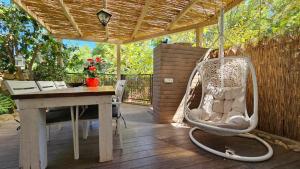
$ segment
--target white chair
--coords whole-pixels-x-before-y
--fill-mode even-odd
[[[61,123],[65,122],[69,122],[71,120],[70,117],[70,107],[55,107],[53,108],[47,108],[46,111],[47,112],[46,117],[46,121],[48,125],[47,126],[47,138],[48,142],[50,138],[50,134],[51,126],[56,125],[61,131],[62,127]],[[57,87],[53,81],[36,81],[36,82],[38,86],[41,91],[46,91],[53,90],[57,89]],[[63,82],[59,82],[60,85]]]
[[[34,92],[36,92],[41,91],[35,82],[36,81],[21,81],[9,80],[5,80],[4,82],[8,90],[11,95],[22,94]]]
[[[258,91],[255,70],[249,58],[245,57],[227,57],[223,58],[212,59],[200,62],[195,68],[190,77],[187,87],[184,104],[185,113],[184,114],[186,120],[190,123],[196,126],[190,130],[189,135],[192,141],[198,146],[214,154],[227,158],[242,161],[249,161],[254,162],[267,160],[272,156],[273,151],[270,145],[259,137],[249,133],[251,131],[257,126],[258,120]],[[199,129],[214,134],[224,136],[237,136],[255,139],[266,147],[268,151],[266,154],[257,157],[237,155],[234,151],[228,149],[224,152],[218,151],[203,144],[194,138],[193,132]],[[246,106],[246,101],[247,79],[250,70],[252,79],[253,93],[253,113],[248,113]],[[190,105],[192,97],[191,94],[196,89],[195,84],[202,86],[198,87],[202,93],[200,105],[196,108],[191,108]],[[198,83],[194,79],[200,79]]]
[[[112,116],[116,121],[116,127],[115,134],[119,134],[120,146],[121,150],[123,148],[122,133],[120,126],[120,120],[118,119],[122,118],[124,123],[124,126],[127,127],[126,122],[120,110],[120,106],[122,102],[122,97],[124,92],[126,81],[127,80],[118,80],[116,85],[115,94],[112,99]],[[87,140],[91,120],[99,119],[98,118],[98,106],[96,105],[90,105],[92,106],[88,106],[88,107],[83,114],[80,115],[79,119],[84,122],[83,127],[83,138]]]
[[[53,81],[38,81],[36,82],[41,91],[44,91],[53,90],[57,89]]]
[[[9,91],[11,95],[22,94],[34,92],[39,92],[41,88],[43,90],[51,90],[56,89],[54,83],[50,81],[46,82],[47,81],[40,81],[36,83],[37,82],[31,81],[21,81],[11,80],[7,80],[6,79],[5,84]],[[46,114],[47,136],[49,139],[49,135],[50,125],[62,123],[67,122],[74,121],[74,118],[71,118],[71,113],[70,108],[66,108],[68,109],[55,109],[45,112]],[[76,153],[74,148],[74,158],[77,159],[75,156]],[[75,133],[73,132],[73,138],[75,138]],[[75,139],[73,139],[73,143],[75,146]],[[40,88],[40,89],[39,88],[37,84],[39,84]],[[76,131],[74,129],[73,127],[73,131]],[[18,109],[18,105],[17,103],[17,107]],[[53,86],[53,84],[54,85],[54,89]]]
[[[65,82],[63,81],[54,81],[54,83],[57,89],[61,89],[68,88]]]

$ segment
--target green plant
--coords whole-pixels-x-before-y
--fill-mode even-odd
[[[25,78],[20,67],[16,67],[15,63],[15,59],[17,56],[21,56],[26,60],[25,68],[29,74],[29,78],[32,79],[33,77],[33,71],[35,67],[39,67],[40,62],[50,62],[49,64],[43,65],[43,69],[38,68],[35,70],[42,70],[41,74],[47,74],[44,70],[50,71],[53,67],[55,72],[60,72],[57,67],[63,67],[63,65],[67,68],[71,59],[73,63],[76,62],[77,58],[74,52],[77,48],[73,47],[69,47],[58,41],[53,37],[40,25],[23,11],[13,4],[9,5],[4,5],[0,3],[0,71],[6,71],[10,73],[17,73],[19,78],[22,80]],[[46,66],[51,66],[48,68],[44,67]]]
[[[0,114],[6,114],[10,112],[14,106],[14,103],[10,97],[2,94],[0,92]]]
[[[99,73],[101,73],[101,71],[104,67],[105,66],[104,63],[100,57],[96,57],[95,59],[89,58],[84,66],[84,70],[83,73],[89,78],[95,78],[99,76]]]
[[[48,81],[57,81],[64,80],[66,77],[67,72],[66,71],[65,67],[61,66],[58,66],[54,64],[52,64],[48,62],[42,62],[41,64],[37,65],[33,71],[34,80],[39,81],[43,81],[41,80]]]

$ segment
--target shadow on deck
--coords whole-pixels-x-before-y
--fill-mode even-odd
[[[90,135],[87,140],[80,139],[80,160],[73,160],[72,130],[70,124],[66,124],[60,131],[55,125],[51,127],[51,139],[48,145],[48,169],[62,169],[73,168],[71,169],[96,168],[126,169],[141,168],[146,169],[159,168],[163,169],[180,168],[188,169],[192,168],[219,169],[231,168],[240,169],[286,168],[287,169],[300,168],[300,153],[293,152],[276,145],[272,145],[274,152],[274,156],[268,161],[257,163],[247,163],[224,159],[220,157],[213,155],[195,146],[190,140],[188,136],[189,129],[183,128],[175,128],[168,124],[155,124],[151,114],[151,109],[147,107],[135,105],[123,104],[122,111],[128,123],[128,128],[124,130],[124,147],[122,152],[119,148],[118,138],[114,138],[114,158],[112,162],[98,163],[98,125],[96,121],[93,123]],[[18,168],[18,131],[15,130],[17,124],[13,122],[10,123],[0,124],[0,168]],[[197,138],[202,140],[207,144],[218,149],[224,149],[225,144],[238,153],[246,155],[260,155],[266,151],[263,146],[259,145],[256,141],[234,137],[229,137],[225,139],[202,132],[196,132]]]

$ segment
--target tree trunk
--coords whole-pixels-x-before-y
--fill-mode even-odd
[[[39,44],[37,47],[36,45],[35,51],[34,49],[33,55],[29,63],[27,68],[28,72],[29,80],[33,80],[33,73],[32,69],[34,62],[37,57],[40,46]]]
[[[18,80],[26,80],[20,67],[17,67],[16,76]]]

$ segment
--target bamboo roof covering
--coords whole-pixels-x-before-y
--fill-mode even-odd
[[[152,38],[173,33],[194,29],[217,23],[217,17],[222,6],[223,6],[225,11],[231,9],[243,0],[12,0],[49,31],[54,37],[62,39],[78,39],[99,42],[106,42],[118,44],[128,43]],[[106,27],[102,26],[97,18],[96,13],[105,7],[112,15],[110,22]]]

